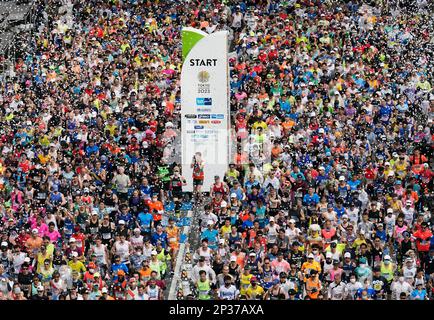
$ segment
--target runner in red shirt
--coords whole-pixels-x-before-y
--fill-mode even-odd
[[[162,202],[158,200],[158,196],[153,194],[152,201],[148,202],[149,212],[151,212],[153,216],[154,221],[157,222],[161,221],[162,217],[162,214],[164,210],[163,204]]]
[[[421,229],[413,233],[413,235],[416,239],[416,246],[418,251],[421,256],[421,260],[423,260],[423,257],[428,253],[430,246],[430,240],[433,235],[426,222],[421,223]]]

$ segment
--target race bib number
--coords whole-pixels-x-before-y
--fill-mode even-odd
[[[382,285],[377,283],[378,284],[374,284],[374,290],[379,291],[382,289]]]

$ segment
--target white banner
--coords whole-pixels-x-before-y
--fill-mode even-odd
[[[181,110],[182,158],[182,173],[188,182],[183,191],[193,191],[193,171],[192,166],[195,154],[199,151],[204,162],[203,172],[204,176],[202,191],[208,191],[214,181],[214,176],[218,175],[222,178],[228,166],[229,150],[229,130],[228,99],[229,89],[227,31],[223,31],[209,34],[193,28],[183,28],[182,33],[183,56],[184,60],[181,75]]]

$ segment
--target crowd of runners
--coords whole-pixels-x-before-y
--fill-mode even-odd
[[[178,217],[191,198],[181,191],[185,181],[174,142],[179,134],[181,50],[180,29],[185,25],[209,32],[229,30],[232,125],[239,145],[226,174],[215,177],[215,184],[193,205],[200,225],[200,244],[191,254],[190,291],[183,299],[299,300],[314,299],[351,300],[434,300],[433,173],[434,96],[433,87],[434,18],[426,8],[401,12],[362,5],[362,1],[287,0],[201,1],[100,0],[78,1],[37,0],[35,28],[22,34],[11,76],[0,82],[0,300],[150,300],[165,299],[182,237]],[[265,140],[273,145],[269,157],[262,149]]]

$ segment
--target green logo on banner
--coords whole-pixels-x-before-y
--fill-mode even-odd
[[[183,59],[184,61],[188,54],[198,41],[205,37],[201,34],[197,32],[190,30],[182,30],[182,53]]]

